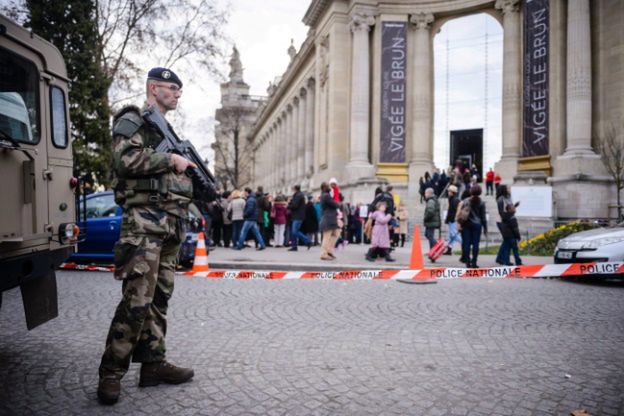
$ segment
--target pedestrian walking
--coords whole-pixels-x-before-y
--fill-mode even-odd
[[[286,201],[283,195],[278,195],[275,200],[272,208],[275,233],[275,237],[274,242],[276,247],[284,247],[285,230],[287,222],[287,215],[288,213],[287,208]]]
[[[482,192],[481,187],[477,184],[472,187],[470,192],[471,196],[459,203],[457,211],[456,218],[462,234],[462,249],[463,261],[468,268],[478,268],[477,263],[481,233],[487,238],[487,230],[486,207],[480,196]]]
[[[495,193],[493,192],[494,186],[493,188],[494,182],[494,172],[491,167],[490,167],[487,173],[486,174],[485,180],[486,184],[486,195],[492,195]]]
[[[452,248],[454,243],[457,242],[461,244],[461,237],[458,228],[456,220],[457,209],[459,205],[460,201],[457,195],[458,188],[454,185],[450,185],[448,188],[448,208],[446,217],[445,222],[448,227],[448,248],[445,254],[450,256],[452,253]]]
[[[142,110],[134,106],[127,106],[115,116],[113,131],[112,170],[115,184],[115,202],[123,207],[123,217],[119,239],[114,247],[115,279],[122,281],[122,297],[112,319],[100,365],[97,397],[101,403],[110,405],[117,402],[120,394],[122,378],[128,370],[131,361],[141,363],[139,386],[153,386],[163,383],[177,384],[188,381],[194,377],[193,369],[177,367],[166,361],[165,335],[167,326],[168,303],[174,288],[175,268],[179,249],[184,237],[183,223],[188,216],[188,209],[193,193],[192,180],[184,173],[188,167],[198,166],[178,154],[158,152],[151,146],[167,133],[144,120]],[[165,68],[154,68],[149,71],[146,83],[146,110],[157,112],[163,117],[168,111],[175,110],[182,93],[182,82],[174,72]]]
[[[500,174],[496,173],[495,172],[494,183],[494,189],[497,195],[499,192],[499,190],[498,189],[502,181]]]
[[[441,228],[440,207],[438,200],[435,196],[433,188],[427,188],[425,192],[426,207],[425,208],[424,216],[425,236],[429,242],[430,248],[431,249],[435,246],[436,242],[435,237],[435,230],[439,230]]]
[[[374,261],[378,256],[383,257],[389,262],[393,262],[396,260],[390,256],[390,250],[389,223],[393,217],[387,211],[387,203],[383,201],[377,203],[375,211],[368,216],[373,220],[374,224],[372,229],[371,246],[367,252],[365,258],[369,261]]]
[[[327,182],[323,182],[321,185],[321,198],[320,202],[321,208],[321,220],[319,224],[319,227],[322,233],[321,252],[321,260],[333,260],[336,258],[334,254],[334,246],[340,234],[341,228],[338,223],[337,213],[339,205],[333,198],[330,193],[331,189]]]
[[[348,217],[348,226],[347,239],[349,243],[354,244],[361,244],[362,240],[362,220],[359,215],[360,209],[359,207],[361,204],[350,206],[350,213]]]
[[[222,214],[223,232],[223,247],[229,248],[232,240],[232,221],[228,214],[230,210],[230,206],[231,202],[230,197],[231,193],[228,191],[224,191],[221,196],[221,205],[223,208]]]
[[[319,230],[319,221],[317,215],[316,209],[314,205],[314,199],[313,195],[308,195],[307,200],[304,220],[301,227],[301,231],[309,237],[310,241],[314,241],[318,240],[317,234]]]
[[[399,244],[399,238],[400,240],[400,247],[404,247],[406,239],[406,235],[408,231],[408,223],[409,213],[405,205],[401,202],[398,209],[396,217],[399,223],[399,226],[395,234],[396,238],[395,246]]]
[[[254,192],[251,188],[245,188],[245,192],[247,197],[244,210],[243,218],[244,220],[240,235],[236,245],[235,245],[234,249],[239,250],[243,250],[249,231],[252,232],[257,244],[256,250],[264,250],[266,246],[258,227],[257,219],[259,210]]]
[[[301,190],[300,185],[295,185],[293,188],[294,193],[290,202],[288,208],[292,221],[292,227],[290,237],[290,246],[289,251],[298,251],[298,240],[302,240],[309,250],[312,244],[308,237],[300,231],[301,226],[305,218],[306,206],[305,197]]]
[[[222,246],[223,226],[223,208],[219,199],[208,204],[208,213],[210,216],[210,221],[212,234],[211,245],[214,246]]]
[[[232,237],[233,247],[235,247],[240,235],[244,221],[244,217],[245,201],[242,197],[241,191],[237,190],[234,190],[231,195],[231,201],[229,207],[228,215],[232,222]]]
[[[522,261],[519,254],[518,242],[521,238],[517,219],[515,216],[516,209],[520,202],[513,203],[510,190],[507,185],[499,185],[499,195],[497,199],[497,206],[500,220],[497,224],[502,237],[503,241],[497,253],[496,262],[501,265],[510,266],[512,265],[509,260],[511,251],[513,251],[516,266],[522,265]]]

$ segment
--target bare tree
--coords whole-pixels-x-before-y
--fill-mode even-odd
[[[221,30],[226,22],[226,13],[218,8],[217,0],[94,0],[96,4],[101,48],[100,53],[102,65],[106,73],[113,81],[113,94],[117,101],[133,98],[135,94],[142,94],[134,82],[143,73],[146,57],[166,67],[183,67],[188,71],[201,71],[217,78],[222,78],[216,63],[223,55],[221,48],[224,38]],[[128,95],[129,89],[132,95]]]
[[[597,141],[597,146],[603,162],[607,170],[612,177],[616,188],[616,194],[618,222],[624,220],[623,211],[623,207],[621,201],[621,191],[624,187],[624,121],[620,121],[616,123],[611,123],[605,128],[604,133]]]
[[[224,188],[228,188],[230,184],[233,189],[237,189],[248,184],[251,177],[250,172],[253,167],[254,159],[254,154],[251,142],[244,135],[245,118],[249,116],[251,110],[241,107],[232,107],[218,110],[219,113],[218,118],[220,122],[219,129],[223,137],[229,140],[218,139],[213,145],[215,153],[215,167],[217,178],[221,178],[221,182]]]
[[[221,31],[227,20],[227,13],[219,8],[218,0],[85,0],[94,2],[98,29],[99,62],[111,84],[110,96],[115,102],[133,98],[139,93],[143,85],[135,83],[145,69],[145,61],[159,62],[163,67],[182,66],[188,71],[201,71],[219,79],[222,77],[217,64],[223,53],[222,48],[225,38]],[[23,24],[29,13],[24,0],[8,0],[8,3],[0,6],[0,11]],[[123,92],[125,96],[117,98]],[[127,93],[131,89],[131,96]]]

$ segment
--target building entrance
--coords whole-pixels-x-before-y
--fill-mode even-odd
[[[463,161],[465,166],[470,167],[474,164],[477,168],[480,182],[482,180],[483,164],[483,129],[471,129],[469,130],[455,130],[450,132],[450,159],[453,165],[458,159]]]

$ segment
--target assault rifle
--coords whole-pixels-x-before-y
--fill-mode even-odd
[[[198,168],[188,167],[185,172],[191,179],[193,184],[193,199],[205,202],[211,202],[217,199],[217,194],[215,186],[216,182],[214,177],[205,165],[203,161],[191,142],[187,140],[181,140],[175,133],[160,111],[152,105],[144,111],[143,117],[149,124],[160,132],[163,138],[156,148],[156,152],[172,153],[176,153],[193,162]]]

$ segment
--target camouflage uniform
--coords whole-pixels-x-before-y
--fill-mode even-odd
[[[116,202],[124,208],[120,238],[114,247],[115,278],[122,281],[122,297],[113,317],[100,367],[100,376],[115,375],[120,378],[127,372],[130,361],[146,363],[163,361],[165,357],[166,314],[169,300],[173,292],[175,267],[179,248],[184,236],[183,218],[187,217],[192,190],[191,180],[186,175],[175,172],[171,155],[153,150],[161,140],[160,134],[144,122],[137,107],[127,107],[117,116],[113,130],[113,170]]]

